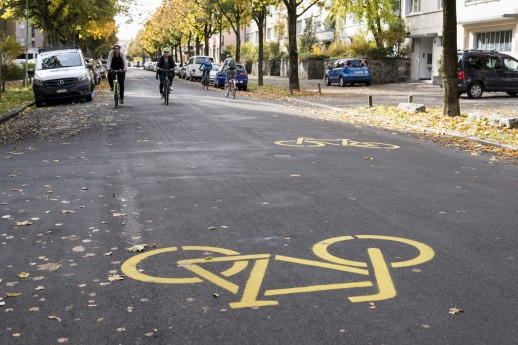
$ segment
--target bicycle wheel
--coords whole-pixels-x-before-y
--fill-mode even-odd
[[[225,96],[228,97],[229,95],[230,90],[229,83],[225,83]]]
[[[114,100],[115,108],[117,108],[119,103],[119,85],[117,80],[115,80],[114,83]]]
[[[231,93],[232,99],[235,99],[236,93],[236,89],[234,80],[232,80]]]
[[[164,100],[166,105],[170,104],[169,103],[169,97],[170,91],[169,93],[170,84],[168,79],[165,80],[167,80],[164,87],[165,87],[165,95]]]
[[[208,75],[205,75],[204,80],[204,87],[207,91],[209,87],[209,84]]]

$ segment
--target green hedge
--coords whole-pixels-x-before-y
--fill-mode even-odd
[[[305,53],[301,53],[300,55],[299,53],[299,60],[324,60],[329,59],[329,56],[324,54]]]
[[[24,79],[25,77],[25,70],[24,66],[14,61],[10,62],[6,62],[2,64],[1,69],[1,77],[3,81],[10,80],[17,80]]]

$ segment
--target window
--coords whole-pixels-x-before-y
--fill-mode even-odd
[[[512,35],[512,30],[505,31],[476,33],[476,40],[475,45],[477,49],[486,50],[511,51]]]
[[[298,35],[302,34],[302,20],[298,20],[296,24],[296,34]]]
[[[420,11],[420,0],[407,0],[406,7],[406,14],[408,14],[415,13]]]
[[[513,59],[503,57],[503,65],[505,70],[510,70],[516,72],[518,72],[518,61]]]

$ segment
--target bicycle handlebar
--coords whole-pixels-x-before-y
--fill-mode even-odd
[[[125,71],[122,69],[118,69],[120,70],[110,70],[110,73],[121,73]]]

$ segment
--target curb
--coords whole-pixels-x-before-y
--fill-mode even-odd
[[[476,137],[464,135],[458,132],[441,130],[433,128],[421,127],[409,125],[405,125],[406,128],[409,128],[427,133],[433,133],[446,136],[465,139],[470,141],[475,142],[486,145],[495,147],[514,151],[518,151],[518,147],[499,143],[488,140],[482,139]],[[345,108],[341,108],[307,101],[290,98],[287,98],[287,100],[292,102],[315,106],[324,108],[336,111],[343,111]]]
[[[35,104],[35,102],[30,102],[21,107],[10,110],[7,111],[0,115],[0,123],[2,123],[19,114],[24,110],[29,107]]]

